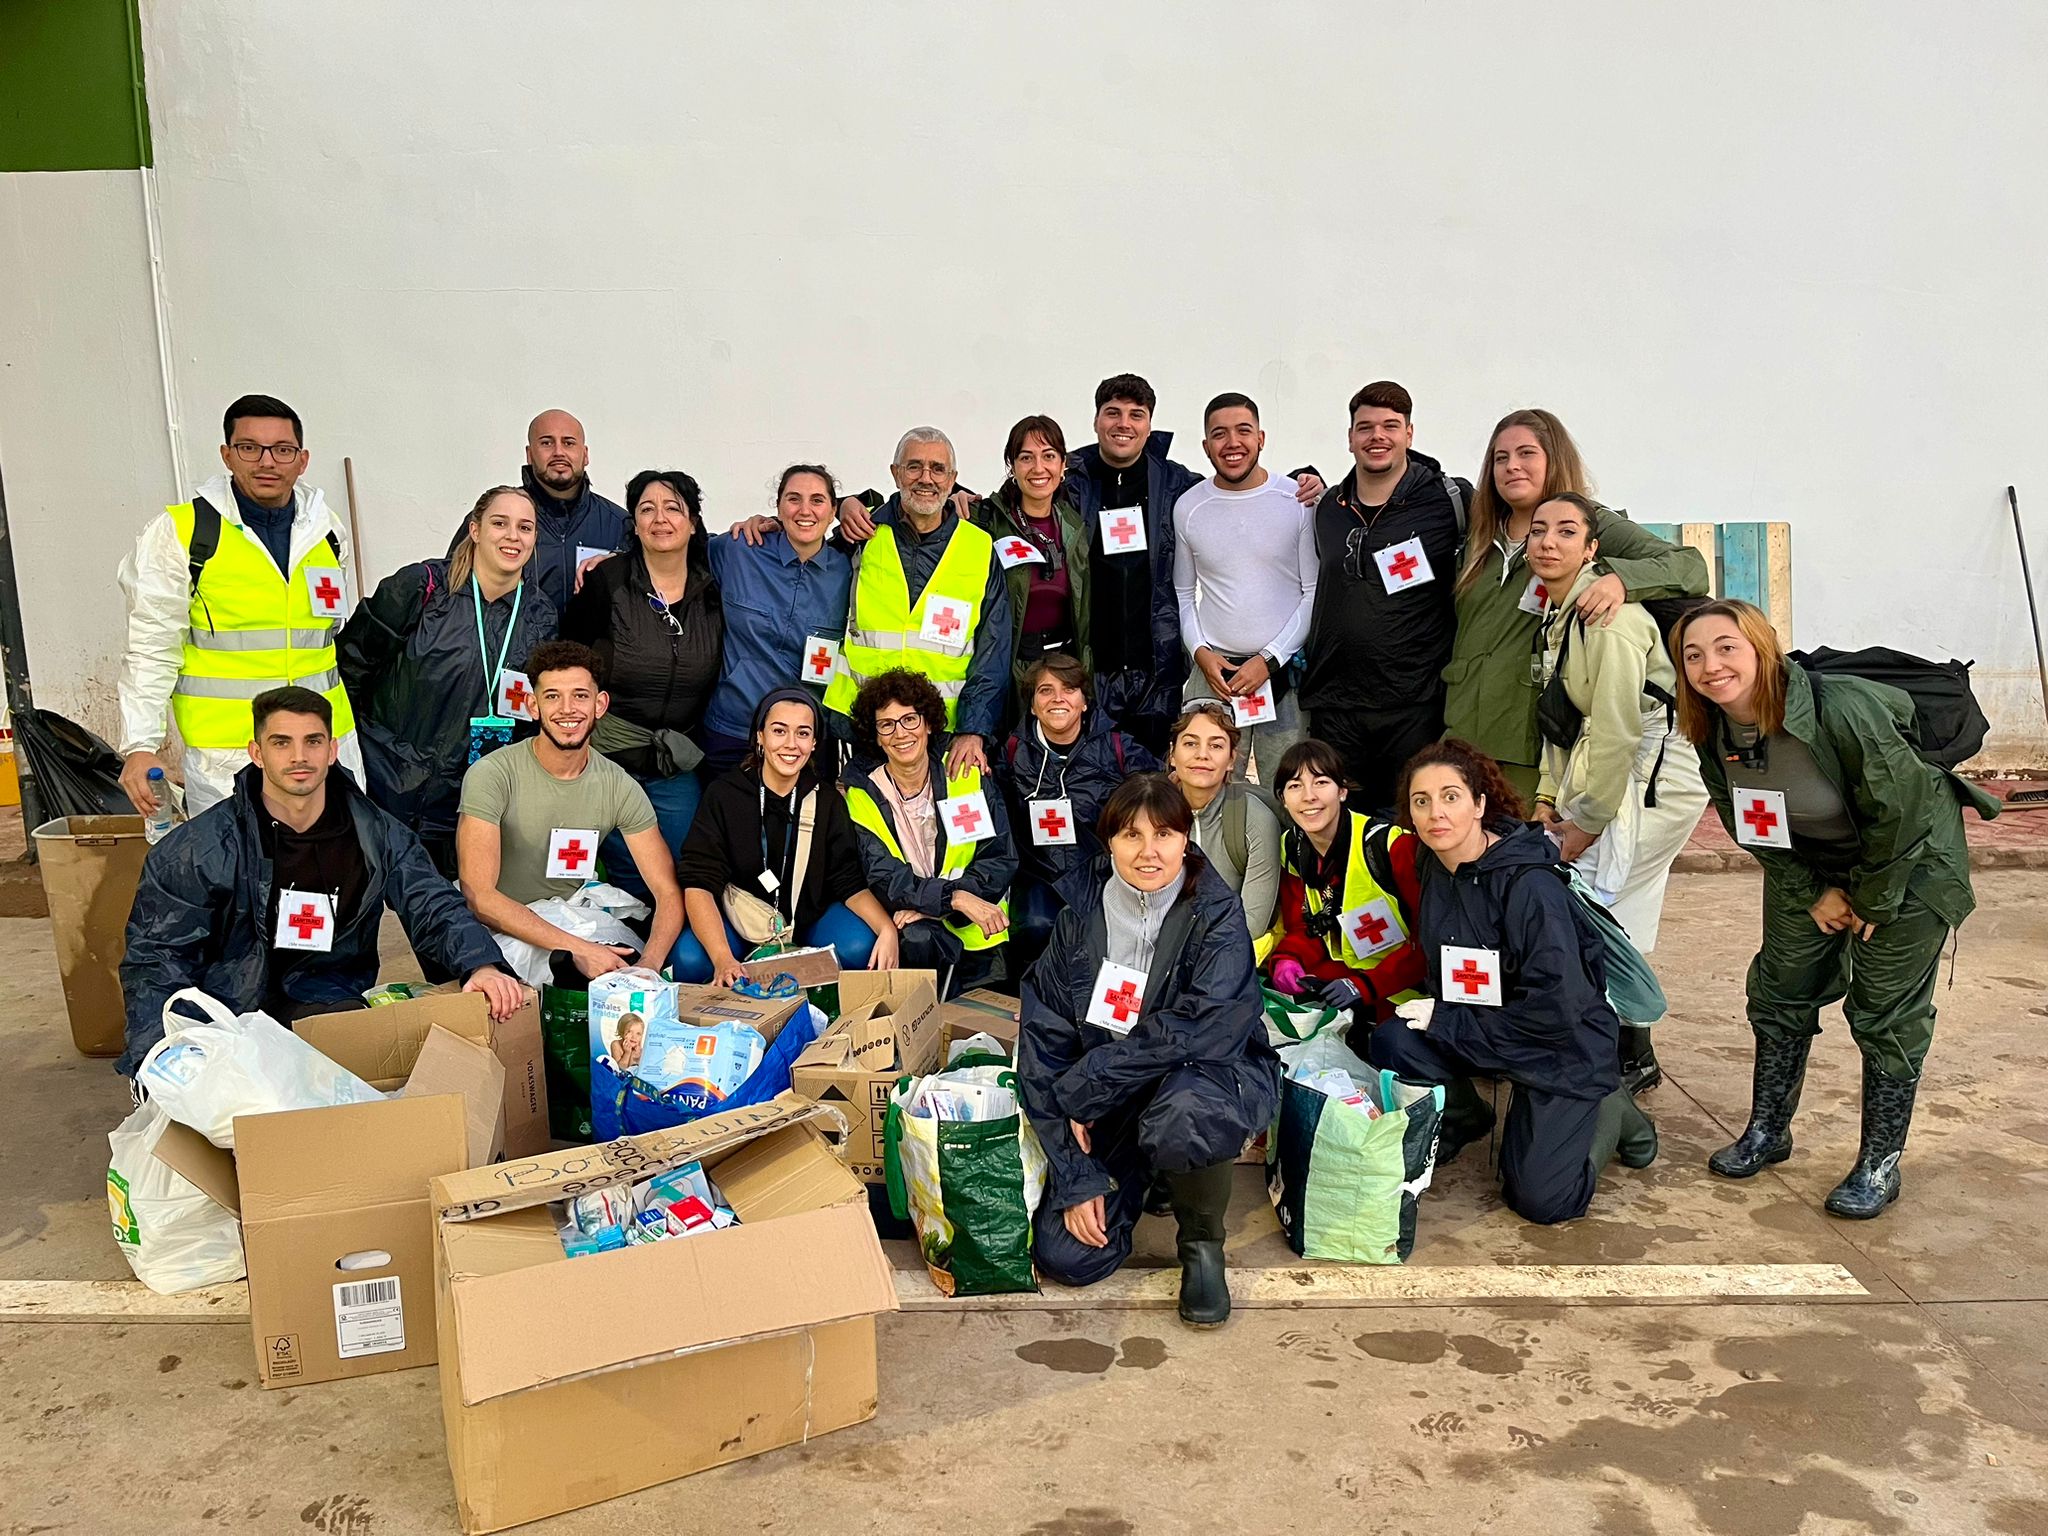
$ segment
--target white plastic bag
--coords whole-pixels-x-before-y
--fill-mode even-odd
[[[235,1016],[223,1004],[192,987],[172,995],[163,1012],[165,1035],[145,1056],[136,1073],[138,1084],[171,1118],[200,1132],[218,1147],[232,1148],[234,1117],[378,1100],[383,1095],[261,1012]],[[171,1009],[182,1001],[205,1013],[209,1022],[197,1023]]]
[[[651,909],[618,887],[592,881],[567,898],[545,898],[528,905],[538,916],[575,937],[604,945],[626,945],[637,951],[643,942],[622,920],[647,917]],[[524,982],[538,989],[552,980],[551,951],[503,933],[496,935],[504,960]]]
[[[146,1102],[109,1134],[110,1161],[107,1173],[107,1192],[115,1239],[137,1279],[156,1292],[168,1294],[236,1280],[245,1274],[240,1225],[237,1218],[152,1154],[170,1118],[155,1102]]]

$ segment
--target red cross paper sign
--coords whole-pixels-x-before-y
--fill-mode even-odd
[[[529,678],[522,671],[506,670],[501,679],[498,713],[505,717],[530,720],[536,718],[535,699]]]
[[[331,897],[325,893],[284,889],[279,893],[277,925],[274,936],[275,948],[319,952],[331,952],[334,936]]]
[[[1374,559],[1380,570],[1385,590],[1391,594],[1430,582],[1435,578],[1418,535],[1374,553]]]
[[[1441,952],[1440,989],[1444,1001],[1471,1003],[1488,1006],[1499,1006],[1502,1000],[1501,971],[1498,951],[1485,948],[1469,948],[1446,945]]]
[[[939,812],[949,843],[984,841],[994,835],[994,831],[983,792],[977,789],[957,796],[949,796],[940,801]]]
[[[813,683],[826,683],[831,679],[839,657],[839,641],[813,633],[805,638],[802,651],[801,673],[804,680]]]
[[[995,547],[1002,568],[1009,569],[1027,563],[1045,563],[1045,557],[1037,547],[1029,541],[1020,537],[1012,536],[999,541]]]
[[[1518,604],[1518,610],[1540,616],[1545,610],[1549,596],[1547,586],[1540,577],[1532,575]]]
[[[593,874],[595,853],[601,840],[595,829],[558,828],[551,831],[545,875],[549,879],[587,879]]]
[[[1114,554],[1133,553],[1148,548],[1143,512],[1140,508],[1102,509],[1098,515],[1099,532],[1104,551]]]
[[[1275,706],[1270,679],[1249,695],[1233,696],[1230,701],[1235,722],[1241,727],[1261,725],[1275,719]]]
[[[1119,1035],[1128,1034],[1141,1017],[1146,977],[1134,969],[1105,960],[1098,971],[1090,995],[1085,1021]]]
[[[1341,914],[1340,925],[1351,953],[1362,960],[1398,947],[1405,940],[1405,934],[1389,901],[1383,897],[1371,900]]]
[[[310,566],[302,567],[313,614],[321,617],[340,618],[346,615],[346,590],[341,571],[336,567]]]
[[[1032,841],[1037,846],[1070,846],[1076,843],[1073,808],[1070,798],[1037,799],[1028,803]]]
[[[956,599],[931,594],[925,599],[920,632],[922,637],[956,652],[965,648],[969,637],[969,610],[965,604]]]
[[[1738,787],[1735,792],[1737,818],[1735,831],[1738,843],[1751,847],[1790,848],[1791,840],[1783,791]]]

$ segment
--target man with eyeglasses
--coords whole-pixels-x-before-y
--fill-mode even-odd
[[[1314,515],[1318,578],[1300,697],[1314,735],[1338,749],[1354,784],[1354,804],[1375,813],[1393,809],[1397,775],[1410,756],[1444,732],[1444,669],[1450,658],[1456,629],[1454,594],[1471,485],[1445,473],[1438,460],[1413,452],[1412,399],[1399,383],[1381,380],[1364,386],[1349,401],[1349,438],[1355,469],[1321,499]]]
[[[168,714],[185,745],[183,764],[188,818],[230,796],[236,772],[246,765],[251,703],[270,689],[296,685],[319,693],[331,706],[341,765],[365,782],[350,704],[337,669],[335,635],[356,602],[347,530],[318,489],[299,483],[308,462],[300,418],[288,404],[268,395],[246,395],[224,412],[223,472],[204,482],[190,500],[168,508],[145,527],[117,573],[127,607],[127,641],[117,690],[121,715],[122,789],[145,817],[157,809],[148,774],[161,763]]]

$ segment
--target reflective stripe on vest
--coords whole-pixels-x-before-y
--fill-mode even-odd
[[[899,667],[920,673],[936,686],[944,702],[947,727],[955,726],[958,701],[973,661],[973,636],[977,631],[994,543],[987,531],[958,519],[932,578],[913,609],[893,527],[882,527],[857,555],[846,630],[838,664],[823,701],[827,708],[849,716],[860,686],[871,676]],[[955,652],[923,637],[919,609],[933,594],[954,600],[966,609],[966,644]]]
[[[1365,839],[1371,824],[1363,814],[1347,812],[1350,836],[1346,871],[1340,911],[1351,911],[1374,899],[1385,898],[1397,928],[1404,938],[1408,937],[1397,892],[1380,888],[1373,877],[1365,855]],[[1367,959],[1360,959],[1351,951],[1342,932],[1333,932],[1322,941],[1331,958],[1358,971],[1371,971],[1396,951],[1393,947]],[[1307,905],[1312,913],[1322,911],[1320,893],[1304,881]],[[1392,827],[1387,840],[1389,851],[1396,838],[1408,835],[1402,828]],[[1404,992],[1402,1000],[1418,995]]]
[[[846,786],[845,798],[852,821],[874,834],[893,858],[902,863],[908,862],[874,794],[867,785],[857,782]],[[976,924],[959,913],[949,913],[941,920],[961,941],[964,949],[975,952],[1008,942],[1007,928],[990,938]],[[981,843],[970,841],[948,841],[937,875],[940,879],[957,880],[970,866]],[[980,770],[970,767],[947,781],[947,796],[952,797],[975,792],[983,786]],[[1010,910],[1007,892],[995,903],[1007,918]]]
[[[270,689],[295,684],[323,694],[332,706],[336,737],[354,730],[353,712],[339,675],[333,622],[314,612],[304,573],[308,565],[335,564],[335,550],[323,539],[313,544],[288,578],[282,577],[267,551],[224,516],[221,543],[203,569],[191,603],[180,676],[173,690],[172,713],[187,746],[218,750],[245,746],[253,736],[250,701]],[[168,508],[181,543],[189,552],[196,513],[190,502]]]

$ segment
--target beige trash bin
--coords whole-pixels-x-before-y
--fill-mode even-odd
[[[63,817],[41,824],[34,831],[74,1043],[87,1056],[115,1057],[125,1048],[125,1014],[118,969],[125,952],[125,929],[148,846],[140,815]]]

